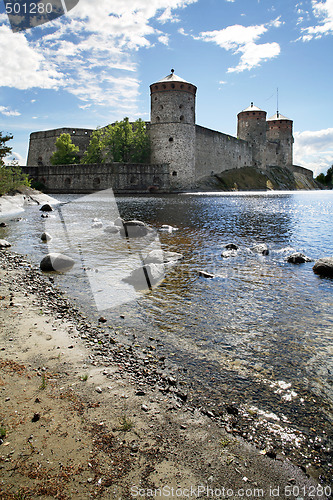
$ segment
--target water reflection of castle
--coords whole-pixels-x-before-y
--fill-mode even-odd
[[[196,125],[196,95],[197,87],[176,75],[172,69],[171,74],[151,85],[151,120],[147,125],[151,140],[152,149],[151,164],[169,164],[170,186],[177,188],[192,188],[200,178],[235,168],[250,167],[259,167],[262,171],[271,166],[285,167],[293,171],[293,122],[278,112],[270,118],[266,119],[266,112],[252,104],[238,114],[238,123],[237,138],[226,134]],[[87,149],[92,131],[87,129],[63,128],[41,132],[31,133],[27,166],[48,165],[50,157],[55,148],[55,140],[62,132],[70,133],[74,144],[80,147],[80,155]]]

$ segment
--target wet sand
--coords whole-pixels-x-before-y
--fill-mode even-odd
[[[0,251],[0,426],[2,435],[0,449],[0,498],[119,499],[142,498],[238,498],[243,497],[268,498],[328,498],[329,489],[308,476],[284,457],[258,450],[233,434],[226,432],[225,428],[203,409],[195,407],[193,389],[185,374],[155,352],[153,337],[145,347],[131,342],[123,344],[118,341],[116,330],[110,325],[87,319],[53,284],[52,274],[44,275],[23,258],[8,251]]]

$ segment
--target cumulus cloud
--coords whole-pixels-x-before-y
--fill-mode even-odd
[[[280,19],[278,18],[267,24],[249,26],[237,25],[229,26],[221,30],[208,31],[200,33],[200,36],[195,38],[208,42],[212,42],[223,48],[236,54],[241,54],[240,61],[236,67],[229,68],[227,72],[241,72],[245,70],[249,70],[260,65],[264,61],[277,56],[280,52],[280,48],[279,44],[275,42],[262,44],[256,43],[262,35],[266,33],[269,27],[279,27],[281,23]]]
[[[89,0],[80,0],[79,4],[65,16],[27,32],[12,34],[7,23],[2,17],[0,21],[5,22],[0,28],[0,54],[2,65],[2,75],[0,85],[24,90],[31,88],[57,89],[62,88],[78,97],[84,105],[98,104],[107,108],[117,107],[129,115],[135,113],[140,82],[137,76],[137,61],[136,54],[139,49],[152,47],[156,42],[168,45],[168,35],[155,27],[157,21],[162,26],[167,22],[177,21],[177,11],[198,0],[129,0],[125,2],[121,0],[100,0],[96,3]]]
[[[14,116],[20,116],[20,113],[18,111],[14,111],[7,107],[1,106],[0,107],[0,113],[4,115],[5,116],[9,116],[7,117]]]
[[[330,128],[317,131],[294,132],[294,137],[295,141],[294,146],[294,163],[310,169],[314,171],[314,176],[316,176],[323,172],[326,172],[329,167],[333,164],[333,128]]]
[[[14,87],[23,90],[35,87],[44,88],[58,88],[62,81],[62,75],[58,74],[55,65],[50,61],[41,53],[30,46],[24,34],[14,34],[8,26],[4,25],[0,27],[0,47],[1,73],[0,86]]]
[[[333,34],[333,0],[326,0],[322,1],[312,0],[312,6],[313,14],[318,23],[302,29],[302,35],[301,39],[304,41],[309,41],[315,38],[320,38],[326,35]]]

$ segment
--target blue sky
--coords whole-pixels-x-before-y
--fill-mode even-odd
[[[279,111],[294,121],[294,163],[310,168],[317,174],[326,170],[333,162],[332,84],[333,78],[333,0],[80,0],[77,6],[64,16],[42,26],[18,33],[11,32],[4,5],[0,0],[0,58],[2,68],[0,82],[0,130],[11,133],[15,136],[11,143],[15,156],[25,165],[30,132],[68,126],[94,128],[124,118],[149,120],[150,101],[149,85],[170,73],[172,67],[179,76],[197,85],[197,124],[236,136],[237,113],[253,102],[272,116],[276,111],[276,89],[279,88]]]

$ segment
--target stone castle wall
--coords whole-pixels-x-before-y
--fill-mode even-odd
[[[195,166],[195,175],[197,180],[204,176],[211,175],[212,173],[220,173],[224,171],[236,168],[240,168],[252,165],[252,146],[246,141],[215,131],[196,125],[196,143]]]
[[[82,156],[89,144],[93,130],[89,129],[73,128],[61,128],[57,129],[31,133],[30,138],[29,149],[27,163],[28,166],[46,165],[50,165],[50,158],[55,149],[55,141],[61,134],[66,133],[70,134],[73,143],[79,147],[79,156]]]
[[[90,193],[101,190],[112,188],[116,194],[129,193],[170,192],[170,183],[169,166],[165,164],[134,164],[112,163],[110,164],[89,164],[67,165],[23,167],[24,171],[29,174],[31,178],[41,183],[45,186],[45,191],[49,193]]]

